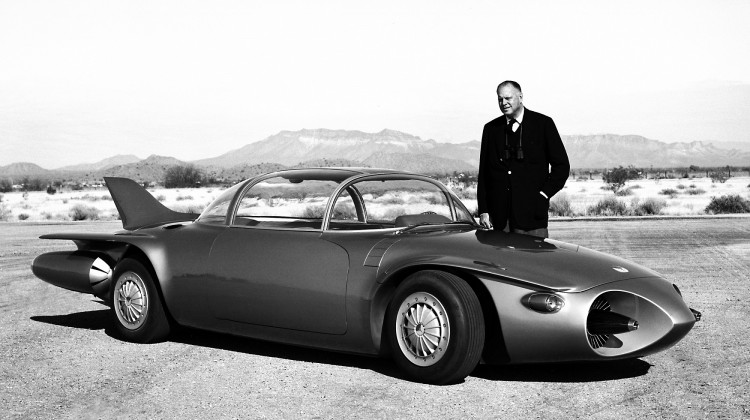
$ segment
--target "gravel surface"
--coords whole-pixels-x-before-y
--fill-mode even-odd
[[[405,380],[389,360],[319,351],[186,329],[180,330],[167,342],[149,345],[132,344],[116,339],[107,308],[92,296],[66,291],[35,279],[29,268],[34,257],[43,252],[75,248],[71,242],[38,240],[40,234],[70,231],[112,231],[120,228],[119,222],[61,223],[0,223],[0,418],[8,418],[260,418],[510,418],[750,418],[750,238],[750,218],[679,220],[568,221],[550,223],[551,237],[621,256],[655,269],[680,286],[689,305],[703,312],[704,317],[682,342],[662,353],[634,360],[601,364],[557,364],[526,366],[480,366],[463,383],[447,386],[424,385]]]

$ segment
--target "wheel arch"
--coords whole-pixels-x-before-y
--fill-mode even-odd
[[[371,313],[373,340],[382,355],[387,355],[389,351],[388,346],[384,345],[385,329],[385,319],[388,308],[399,285],[411,275],[417,272],[431,270],[447,272],[460,278],[467,283],[478,297],[482,310],[485,323],[485,342],[482,354],[482,361],[495,364],[506,363],[510,361],[501,328],[500,317],[489,291],[475,274],[469,270],[453,266],[434,264],[421,264],[403,267],[389,275],[378,290],[373,300],[371,308]]]
[[[161,280],[148,254],[135,244],[128,244],[127,248],[116,264],[113,269],[116,269],[120,262],[126,259],[133,259],[141,263],[148,272],[152,279],[157,290],[158,296],[161,302],[165,312],[171,323],[175,321],[171,314],[163,293]],[[110,296],[111,298],[115,282],[113,280],[110,290]]]

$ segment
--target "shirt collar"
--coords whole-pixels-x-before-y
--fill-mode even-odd
[[[525,107],[521,107],[521,109],[518,117],[514,119],[520,124],[522,124],[523,119],[525,110]],[[511,117],[510,119],[507,115],[506,117],[506,124],[509,124]]]

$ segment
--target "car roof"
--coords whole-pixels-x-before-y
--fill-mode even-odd
[[[341,182],[353,176],[359,175],[376,174],[393,174],[416,175],[408,172],[389,169],[362,167],[322,167],[318,168],[310,168],[288,169],[276,172],[273,175],[292,180],[296,179],[305,180],[319,180]]]

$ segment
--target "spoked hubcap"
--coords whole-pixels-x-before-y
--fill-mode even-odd
[[[118,279],[115,286],[115,298],[114,306],[116,314],[121,324],[127,329],[134,330],[140,327],[145,321],[149,304],[147,291],[144,283],[140,276],[130,270],[121,275]]]
[[[416,365],[421,366],[429,366],[438,362],[447,350],[450,337],[450,326],[447,314],[441,302],[431,294],[424,292],[418,292],[410,295],[401,303],[395,326],[400,349],[406,358]]]

